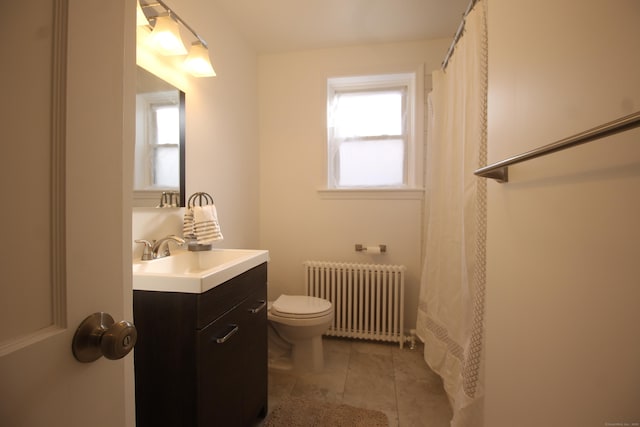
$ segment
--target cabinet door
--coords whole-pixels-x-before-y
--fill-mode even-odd
[[[245,329],[246,334],[243,338],[246,343],[244,369],[245,389],[243,397],[243,425],[248,426],[253,425],[257,419],[266,416],[267,408],[268,382],[267,384],[268,372],[267,325],[266,290],[261,290],[250,295],[243,305],[243,310],[246,316]]]
[[[198,343],[198,418],[200,427],[211,426],[238,427],[242,426],[242,394],[243,384],[238,378],[242,376],[243,364],[243,336],[246,334],[242,325],[244,314],[240,308],[242,306],[238,306],[199,332]]]
[[[195,319],[195,295],[189,294],[171,293],[135,290],[133,294],[134,320],[138,333],[138,339],[134,352],[135,373],[136,427],[175,426],[194,426],[196,422],[196,395],[197,361]]]

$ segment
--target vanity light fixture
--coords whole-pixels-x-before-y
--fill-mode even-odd
[[[181,38],[178,23],[171,18],[170,14],[156,17],[155,24],[148,40],[154,48],[162,54],[167,56],[174,55],[183,55],[187,54],[186,48]]]
[[[149,22],[146,16],[142,10],[142,8],[139,2],[137,2],[137,9],[136,14],[137,12],[137,16],[136,23],[137,21],[137,26],[150,26]]]
[[[188,54],[184,62],[184,67],[188,72],[196,77],[214,77],[216,74],[211,64],[208,53],[207,47],[200,41],[197,41],[192,43]]]
[[[156,51],[163,55],[170,56],[186,55],[183,66],[186,71],[195,77],[211,77],[216,76],[209,57],[207,45],[203,38],[199,35],[161,0],[138,0],[138,5],[152,30],[149,35],[148,42]],[[196,40],[192,44],[187,55],[187,50],[180,35],[180,25],[190,32]],[[139,16],[137,21],[139,26],[141,21]]]

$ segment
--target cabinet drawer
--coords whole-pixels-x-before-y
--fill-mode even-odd
[[[264,263],[245,272],[229,281],[215,287],[205,293],[198,295],[197,304],[197,329],[202,329],[247,298],[251,294],[257,291],[264,290],[266,299],[266,284],[267,264]]]

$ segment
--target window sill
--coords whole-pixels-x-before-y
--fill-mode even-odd
[[[318,194],[321,199],[360,199],[383,200],[420,200],[424,199],[424,189],[420,188],[396,188],[382,189],[378,188],[374,189],[331,189],[323,188],[318,190]]]

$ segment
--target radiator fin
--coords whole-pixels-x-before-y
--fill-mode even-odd
[[[334,321],[325,335],[342,337],[394,342],[398,342],[402,349],[404,342],[404,289],[405,267],[401,265],[363,264],[341,262],[305,261],[305,282],[307,295],[319,297],[331,301],[334,307]]]

